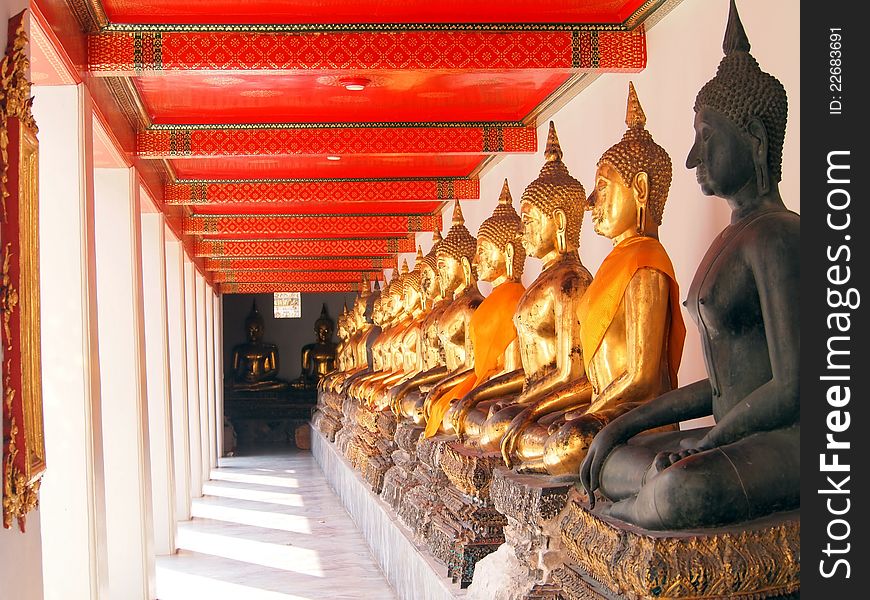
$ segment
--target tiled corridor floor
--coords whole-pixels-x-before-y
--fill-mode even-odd
[[[177,539],[178,555],[157,558],[157,590],[159,600],[233,600],[394,599],[394,594],[352,521],[330,488],[310,452],[287,450],[266,455],[223,458],[203,490],[204,497],[193,501],[191,521],[180,524]]]

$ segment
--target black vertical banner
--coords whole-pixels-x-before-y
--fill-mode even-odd
[[[870,54],[867,27],[858,11],[862,3],[831,0],[825,2],[809,1],[801,2],[801,174],[802,266],[801,309],[802,313],[801,402],[802,453],[801,538],[801,584],[803,598],[853,599],[867,597],[866,568],[870,540],[867,528],[867,491],[870,480],[870,415],[867,382],[870,377],[869,342],[865,303],[870,302],[867,286],[869,222],[866,209],[868,190],[868,141],[867,58]]]

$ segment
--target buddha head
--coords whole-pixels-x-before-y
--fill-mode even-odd
[[[458,199],[454,206],[452,225],[436,251],[437,266],[442,295],[447,298],[453,295],[458,288],[467,286],[475,281],[476,275],[472,268],[472,262],[476,249],[476,241],[464,225],[464,219]]]
[[[525,250],[522,245],[523,226],[522,221],[512,205],[512,200],[507,179],[505,179],[498,203],[492,215],[481,224],[478,233],[476,251],[473,262],[479,278],[484,281],[491,282],[505,275],[508,280],[517,280],[521,278],[525,260]]]
[[[728,24],[723,43],[724,56],[713,79],[703,86],[696,98],[694,123],[695,139],[686,161],[687,168],[696,170],[696,176],[703,193],[730,199],[737,197],[760,197],[777,190],[781,175],[782,152],[787,118],[787,97],[784,87],[776,78],[762,71],[750,51],[750,44],[732,0]]]
[[[330,343],[332,340],[332,336],[335,328],[335,324],[328,314],[327,308],[325,303],[323,303],[321,313],[319,317],[315,322],[314,329],[319,343]]]
[[[441,288],[438,274],[437,259],[437,251],[442,239],[440,232],[436,230],[433,235],[433,245],[429,252],[424,256],[420,267],[421,278],[420,285],[422,296],[422,303],[425,308],[430,308],[443,297],[441,292]]]
[[[422,248],[418,245],[418,249],[414,269],[407,274],[403,282],[403,294],[404,308],[407,312],[411,313],[422,307],[421,277],[421,273],[423,262]]]
[[[371,319],[373,324],[380,326],[384,324],[384,316],[383,312],[382,303],[383,297],[379,295],[372,303],[371,312]]]
[[[337,333],[339,338],[346,341],[350,337],[348,332],[347,323],[348,317],[347,313],[343,313],[338,317],[337,322]]]
[[[252,344],[259,344],[262,340],[264,328],[264,320],[257,307],[256,301],[254,299],[251,310],[245,320],[245,329],[248,342]]]
[[[597,165],[595,189],[588,199],[596,232],[610,239],[620,239],[638,234],[656,237],[658,228],[662,221],[663,212],[672,177],[672,167],[670,158],[665,150],[655,142],[645,127],[646,119],[632,83],[629,84],[626,118],[627,130],[620,141],[604,152]]]
[[[404,279],[408,273],[408,268],[407,261],[404,259],[397,275],[394,271],[394,276],[388,285],[386,291],[386,300],[382,302],[382,307],[384,311],[384,318],[388,321],[394,320],[400,317],[403,311],[404,287]]]
[[[358,330],[367,323],[366,316],[367,308],[369,303],[368,300],[371,294],[369,288],[368,275],[364,274],[360,285],[358,294],[354,301],[352,313],[355,326]]]
[[[523,235],[522,242],[527,254],[537,258],[542,258],[557,250],[561,254],[576,251],[579,246],[579,239],[583,213],[586,202],[585,191],[581,183],[570,175],[562,160],[562,154],[554,124],[551,120],[545,154],[545,162],[537,179],[529,184],[522,195],[521,206],[521,215],[523,226]]]

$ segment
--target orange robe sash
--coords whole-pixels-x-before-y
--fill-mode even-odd
[[[622,301],[626,289],[635,272],[642,268],[650,268],[658,270],[670,279],[669,296],[671,323],[667,350],[670,380],[673,387],[677,388],[677,374],[681,360],[686,331],[680,307],[679,289],[671,260],[661,243],[652,237],[637,236],[621,241],[605,259],[583,297],[578,308],[578,317],[581,323],[580,337],[584,357],[591,359],[597,351]]]
[[[500,370],[499,361],[507,348],[517,336],[513,318],[520,299],[525,291],[524,285],[516,282],[507,282],[500,285],[480,304],[471,317],[469,329],[474,355],[474,370],[433,401],[425,432],[425,437],[432,437],[436,434],[453,400],[460,399],[466,394],[489,379]]]

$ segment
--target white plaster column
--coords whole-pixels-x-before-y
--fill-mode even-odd
[[[45,600],[88,599],[96,600],[107,597],[108,571],[105,513],[105,488],[97,321],[92,148],[93,126],[90,97],[83,86],[34,87],[34,115],[39,125],[40,163],[40,266],[43,405],[47,468],[41,487],[41,527],[45,542],[42,548],[44,596]]]
[[[197,271],[195,275],[196,335],[196,344],[198,376],[198,386],[200,413],[200,452],[202,468],[202,482],[206,482],[210,477],[210,458],[209,446],[211,437],[209,431],[208,381],[206,309],[205,304],[207,289],[204,277]]]
[[[215,358],[214,335],[214,295],[210,286],[206,286],[204,299],[206,323],[205,329],[206,333],[204,340],[206,347],[207,373],[208,430],[208,459],[210,468],[217,468],[217,434],[218,422],[216,410],[215,383]]]
[[[102,412],[106,493],[106,515],[109,558],[109,597],[113,600],[153,598],[155,571],[153,548],[153,532],[143,305],[140,202],[140,187],[135,171],[129,168],[94,169],[94,190],[100,369],[103,398]]]
[[[192,498],[202,497],[203,473],[201,415],[199,387],[199,364],[197,346],[197,327],[196,272],[195,267],[188,257],[184,255],[184,292],[186,343],[187,387],[189,435],[189,449],[190,493]]]
[[[170,393],[165,241],[165,217],[143,196],[142,229],[142,272],[144,307],[145,339],[150,452],[155,551],[157,555],[174,554],[175,515],[173,425]]]
[[[212,296],[214,317],[213,322],[215,369],[215,407],[217,427],[216,432],[216,446],[218,458],[223,455],[224,439],[223,417],[224,413],[223,408],[224,373],[223,328],[222,300],[219,293],[214,292]]]
[[[187,338],[185,313],[184,254],[180,241],[169,231],[165,229],[166,291],[171,408],[173,446],[173,453],[175,493],[175,520],[190,520],[191,490],[191,472],[189,459],[190,449],[190,436],[188,410]]]

